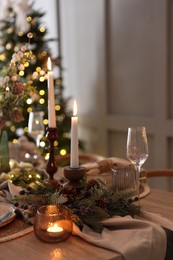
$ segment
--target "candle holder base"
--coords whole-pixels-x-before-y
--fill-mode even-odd
[[[83,186],[81,182],[81,180],[85,177],[86,173],[86,168],[82,166],[81,166],[77,168],[72,168],[68,166],[64,168],[64,177],[69,181],[64,185],[67,185],[73,187],[79,187]]]
[[[46,172],[49,174],[50,178],[50,180],[51,180],[55,179],[53,177],[56,172],[57,172],[58,168],[57,163],[56,165],[54,153],[55,152],[54,141],[56,141],[58,137],[57,136],[57,130],[56,126],[55,128],[48,127],[47,130],[47,132],[46,136],[50,143],[49,152],[50,152],[49,156],[49,160],[48,160],[46,168]]]

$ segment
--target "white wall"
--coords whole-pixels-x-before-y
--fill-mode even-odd
[[[37,9],[46,13],[42,20],[45,27],[48,28],[48,37],[46,38],[57,38],[58,31],[57,22],[57,5],[56,0],[44,0],[46,1],[40,0],[35,0],[34,5],[34,9]],[[57,56],[58,54],[58,42],[54,42],[49,44],[51,48],[53,56]],[[28,1],[31,3],[34,1],[30,0]]]

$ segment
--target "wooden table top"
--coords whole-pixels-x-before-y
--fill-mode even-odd
[[[78,237],[71,236],[67,241],[61,243],[53,244],[45,243],[40,241],[35,237],[34,233],[32,233],[16,239],[11,241],[0,244],[0,259],[3,260],[15,259],[16,260],[26,260],[30,259],[35,260],[70,260],[103,260],[122,260],[123,258],[118,253],[101,248],[90,244],[86,242]],[[155,189],[151,189],[151,193],[145,198],[141,200],[141,204],[144,209],[151,212],[160,214],[168,219],[173,220],[173,193]]]

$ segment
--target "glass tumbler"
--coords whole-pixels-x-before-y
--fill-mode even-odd
[[[133,192],[137,192],[137,184],[135,174],[135,170],[134,166],[128,165],[130,166],[113,166],[112,169],[112,183],[113,189],[115,192],[119,192],[119,191],[131,189],[135,191]]]

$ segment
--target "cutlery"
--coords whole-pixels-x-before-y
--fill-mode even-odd
[[[12,215],[12,212],[10,211],[6,213],[1,216],[0,217],[0,222],[2,222],[7,219]]]

